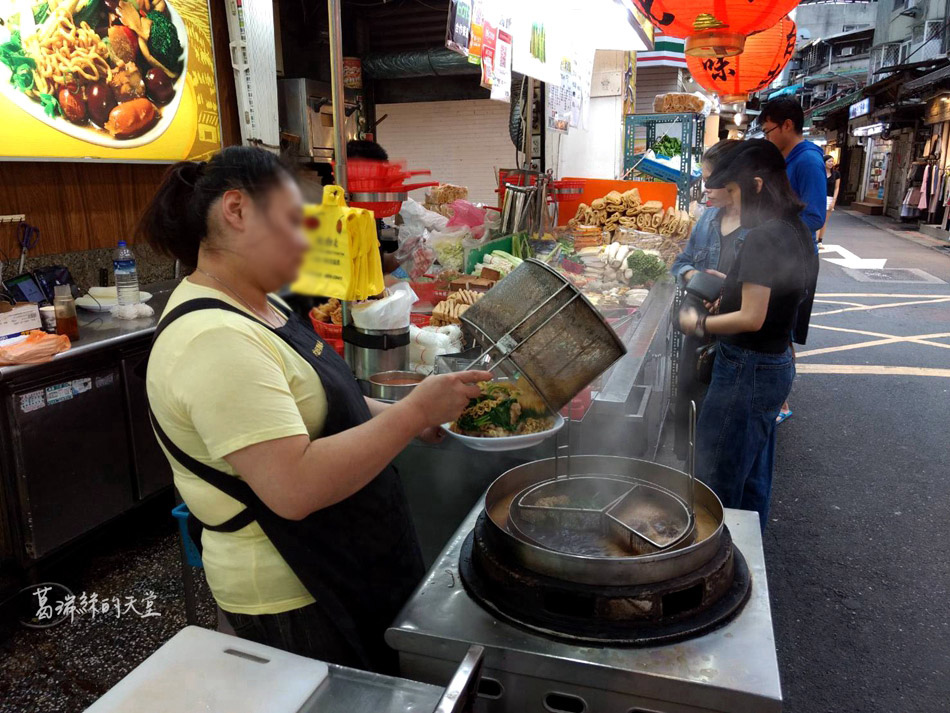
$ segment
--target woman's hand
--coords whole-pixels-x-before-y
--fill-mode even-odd
[[[424,430],[417,436],[418,440],[428,444],[437,444],[443,441],[445,437],[445,432],[440,426],[430,426]]]
[[[685,334],[692,334],[695,332],[700,316],[698,311],[692,307],[686,307],[679,312],[679,320],[680,330]]]
[[[467,406],[470,399],[477,398],[481,392],[476,382],[489,381],[494,377],[490,371],[463,371],[454,373],[430,376],[419,383],[406,398],[399,403],[415,409],[427,429],[455,420]]]

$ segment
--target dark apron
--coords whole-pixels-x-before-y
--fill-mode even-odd
[[[255,520],[328,617],[334,621],[367,669],[391,674],[397,672],[397,655],[384,643],[384,633],[423,576],[425,570],[402,484],[396,470],[390,465],[354,495],[336,504],[317,511],[300,521],[283,519],[267,507],[245,481],[201,463],[177,448],[153,417],[152,422],[158,438],[175,460],[199,478],[242,503],[246,509],[219,526],[201,525],[213,531],[235,532]],[[369,421],[372,415],[347,363],[308,326],[298,316],[273,303],[287,318],[287,323],[277,330],[269,327],[312,366],[326,393],[328,411],[323,436],[329,436]],[[155,341],[172,322],[190,312],[206,309],[223,309],[257,321],[247,313],[215,298],[202,298],[185,302],[165,315],[155,330]]]

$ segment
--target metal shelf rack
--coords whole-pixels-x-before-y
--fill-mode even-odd
[[[637,171],[641,173],[647,172],[636,168],[641,156],[635,152],[635,139],[645,139],[645,150],[651,149],[664,134],[676,137],[677,130],[684,150],[681,154],[680,167],[677,179],[670,181],[668,177],[659,179],[675,183],[678,190],[677,208],[688,210],[691,200],[699,200],[701,193],[701,181],[694,179],[690,174],[692,164],[691,157],[699,162],[703,149],[705,118],[702,114],[686,113],[626,115],[624,125],[624,175]],[[665,130],[657,131],[657,127],[670,127]]]

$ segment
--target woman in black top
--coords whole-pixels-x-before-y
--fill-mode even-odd
[[[707,187],[724,187],[739,201],[742,227],[749,229],[725,281],[717,315],[700,315],[695,309],[682,310],[679,323],[685,334],[718,336],[719,341],[712,378],[698,421],[696,475],[713,488],[726,507],[757,510],[764,530],[769,508],[775,443],[776,417],[790,390],[795,371],[789,340],[799,305],[807,293],[807,257],[814,252],[810,232],[798,217],[803,205],[789,184],[782,155],[768,140],[752,140],[730,153],[728,161],[709,178]]]
[[[830,219],[830,213],[834,210],[837,200],[840,188],[840,173],[835,167],[835,162],[833,156],[825,156],[825,168],[827,184],[826,211],[826,220],[822,227],[817,234],[817,240],[819,243],[823,242],[823,237]]]

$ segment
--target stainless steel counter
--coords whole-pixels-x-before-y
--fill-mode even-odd
[[[147,358],[156,325],[177,280],[142,287],[153,295],[149,303],[156,314],[146,319],[116,320],[109,314],[78,310],[80,338],[69,350],[44,363],[0,368],[0,405],[5,417],[0,420],[0,573],[10,563],[23,570],[171,486],[171,470],[156,441],[147,414],[144,377],[140,368]],[[49,447],[52,436],[65,457],[50,466]]]
[[[712,633],[672,645],[639,649],[578,646],[533,634],[497,620],[471,598],[460,582],[458,567],[460,549],[482,508],[479,502],[464,521],[386,635],[389,644],[400,652],[402,675],[443,685],[472,643],[486,647],[483,676],[498,682],[503,692],[499,700],[482,702],[482,711],[540,710],[543,695],[553,684],[556,691],[586,700],[589,711],[653,711],[657,713],[696,713],[714,711],[733,713],[778,713],[781,709],[781,693],[762,544],[756,513],[726,509],[725,520],[753,575],[751,599],[735,619]],[[614,705],[619,695],[624,707]]]
[[[72,360],[99,350],[116,347],[133,340],[148,337],[152,334],[171,293],[178,284],[177,279],[149,285],[144,285],[141,289],[152,294],[152,299],[147,303],[156,312],[152,317],[133,320],[117,320],[108,313],[97,313],[77,308],[80,335],[80,339],[71,345],[70,349],[54,357],[52,361],[43,364],[0,367],[0,382]]]
[[[431,685],[333,665],[329,665],[329,677],[300,709],[299,713],[430,713],[434,711],[443,692],[442,688]]]

